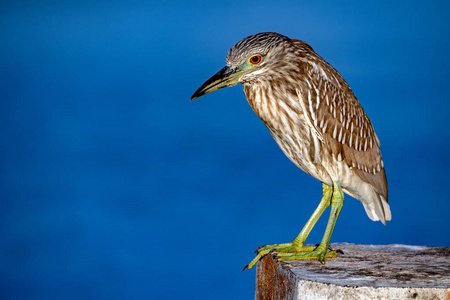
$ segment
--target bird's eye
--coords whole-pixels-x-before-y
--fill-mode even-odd
[[[253,64],[258,64],[261,60],[261,56],[259,55],[255,55],[250,58],[250,62]]]

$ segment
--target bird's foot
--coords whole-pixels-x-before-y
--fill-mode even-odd
[[[280,252],[275,253],[275,258],[279,261],[302,260],[309,260],[316,259],[323,264],[325,264],[325,258],[333,258],[338,257],[338,253],[344,253],[340,250],[332,251],[333,250],[327,251],[327,249],[323,247],[321,247],[320,245],[311,251],[305,252],[292,253]]]
[[[293,243],[286,243],[282,244],[275,244],[263,246],[259,247],[256,251],[257,255],[244,269],[251,269],[261,258],[270,253],[273,253],[274,259],[275,257],[278,261],[299,260],[303,260],[318,259],[323,265],[325,262],[325,258],[333,258],[338,256],[338,252],[343,252],[339,250],[335,251],[328,251],[319,245],[320,246],[314,247],[308,247],[301,245],[297,245]]]
[[[293,255],[292,254],[303,252],[309,252],[313,251],[316,247],[306,247],[302,245],[298,245],[292,242],[291,243],[275,244],[268,245],[259,247],[255,252],[257,255],[248,265],[243,268],[245,269],[250,269],[263,257],[268,254],[273,252],[277,255],[281,253]]]

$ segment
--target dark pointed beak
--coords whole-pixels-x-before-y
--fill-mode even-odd
[[[195,92],[191,98],[193,100],[207,94],[225,87],[233,86],[237,84],[243,72],[237,67],[231,65],[227,65],[209,79]]]

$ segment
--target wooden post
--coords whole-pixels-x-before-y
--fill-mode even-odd
[[[450,247],[434,247],[399,245],[360,245],[344,243],[330,244],[333,250],[341,249],[344,253],[337,258],[326,260],[326,264],[322,265],[317,261],[301,261],[277,262],[270,254],[263,258],[257,265],[257,275],[255,299],[294,299],[298,300],[309,299],[359,299],[429,299],[450,300]]]

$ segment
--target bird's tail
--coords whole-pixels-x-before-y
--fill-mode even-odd
[[[363,204],[366,212],[369,218],[374,221],[381,221],[384,225],[386,221],[390,221],[391,219],[391,214],[390,207],[387,201],[384,197],[373,190],[372,192],[373,194],[371,198],[372,201],[368,202],[362,201]]]

